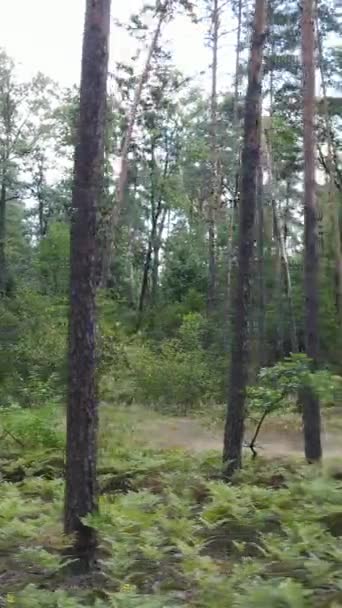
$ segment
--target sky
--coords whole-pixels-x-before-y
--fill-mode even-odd
[[[56,80],[62,85],[69,86],[79,82],[82,38],[84,17],[85,0],[0,0],[0,44],[15,61],[22,65],[20,71],[27,78],[40,71]],[[204,26],[195,26],[185,17],[178,16],[173,24],[169,25],[164,35],[171,40],[176,65],[187,75],[198,74],[202,70],[207,70],[210,62],[209,52],[203,42]],[[132,43],[123,32],[112,26],[110,49],[110,64],[114,65],[115,61],[129,58],[133,50]],[[130,14],[137,12],[143,4],[143,0],[113,0],[112,5],[112,16],[120,20],[128,20]],[[225,56],[222,80],[228,78],[229,71],[233,69],[233,48],[228,48],[230,43],[226,41],[222,49]],[[203,84],[203,78],[198,80]]]
[[[25,79],[40,71],[54,79],[64,86],[79,84],[84,13],[86,0],[0,0],[0,44],[20,67],[19,73]],[[210,86],[209,66],[210,62],[210,52],[204,43],[206,24],[194,25],[186,16],[179,16],[164,29],[163,38],[171,41],[171,47],[176,66],[184,72],[186,76],[195,76],[199,84],[209,90]],[[112,72],[116,61],[124,61],[130,58],[135,49],[134,44],[124,32],[113,24],[114,18],[127,22],[131,14],[138,12],[145,0],[112,0],[112,27],[110,43],[110,68]],[[222,24],[224,29],[232,32],[220,42],[218,79],[220,91],[225,91],[231,87],[234,69],[235,39],[236,34],[232,31],[237,25],[230,15],[226,15]]]
[[[39,71],[66,87],[79,84],[80,78],[82,41],[86,0],[0,0],[0,45],[15,62],[18,75],[22,80],[28,80]],[[207,24],[195,25],[185,16],[177,16],[175,20],[163,28],[163,41],[169,41],[175,64],[187,76],[194,75],[197,83],[209,90],[210,86],[210,52],[204,43]],[[146,0],[112,0],[112,16],[110,46],[110,63],[109,68],[112,73],[116,62],[129,60],[136,48],[136,43],[123,29],[116,26],[113,19],[128,22],[130,15],[137,13]],[[219,77],[225,90],[230,86],[231,78],[227,72],[229,64],[233,73],[234,66],[234,40],[231,39],[232,47],[230,53],[227,45],[228,40],[223,41],[221,49],[222,59]],[[52,183],[60,171],[59,165],[47,175]],[[231,29],[231,23],[226,29]],[[205,75],[199,75],[203,70]]]

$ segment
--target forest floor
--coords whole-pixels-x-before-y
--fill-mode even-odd
[[[197,416],[172,416],[138,406],[120,407],[114,404],[102,404],[100,414],[99,459],[99,512],[87,521],[96,528],[100,542],[99,563],[91,574],[76,576],[65,567],[64,556],[70,541],[63,534],[65,419],[59,403],[45,408],[5,410],[0,417],[0,434],[3,438],[0,448],[0,608],[196,608],[274,608],[281,605],[290,608],[342,608],[342,508],[342,417],[338,408],[323,413],[324,466],[308,466],[304,462],[299,414],[269,418],[260,436],[257,459],[252,460],[247,451],[243,469],[229,485],[221,477],[222,408],[208,410]],[[255,425],[251,420],[247,429],[247,440]]]
[[[186,450],[193,453],[199,453],[214,450],[222,450],[223,434],[223,423],[217,420],[209,422],[208,417],[174,416],[163,415],[153,411],[137,408],[133,408],[131,415],[131,421],[137,416],[137,421],[131,431],[137,434],[138,441],[155,449],[175,449]],[[291,415],[266,419],[256,444],[257,452],[266,457],[283,457],[290,456],[301,457],[303,453],[303,435],[300,416],[292,414]],[[322,433],[322,440],[324,455],[329,458],[342,457],[342,413],[339,408],[331,409],[323,416]],[[247,425],[245,442],[247,445],[254,433],[255,425],[250,421]],[[105,414],[106,424],[109,417]],[[109,413],[112,406],[108,406]]]
[[[139,426],[139,436],[140,440],[156,449],[181,449],[197,453],[212,450],[222,450],[223,432],[219,427],[219,423],[208,425],[206,419],[200,419],[193,417],[172,417],[155,414],[148,414],[141,422]],[[272,418],[266,421],[258,439],[256,448],[259,454],[266,457],[302,456],[303,452],[303,435],[300,422],[300,417],[292,415],[288,417]],[[322,441],[325,457],[342,457],[342,415],[336,411],[332,410],[323,418]],[[254,425],[250,422],[247,426],[246,439],[247,445],[254,432]]]

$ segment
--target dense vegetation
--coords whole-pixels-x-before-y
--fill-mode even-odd
[[[292,456],[272,462],[259,456],[264,426],[270,419],[275,430],[300,426],[304,407],[305,453],[308,461],[320,461],[320,409],[327,433],[340,438],[342,397],[342,282],[341,48],[335,42],[342,28],[331,1],[294,3],[234,2],[171,0],[146,6],[126,24],[136,54],[126,63],[116,64],[107,87],[110,0],[87,4],[81,89],[65,90],[42,74],[24,82],[4,49],[0,55],[0,607],[164,607],[337,608],[342,605],[341,570],[342,513],[340,504],[342,459],[308,467]],[[164,28],[180,14],[206,28],[211,57],[209,94],[178,69],[164,39]],[[226,417],[223,476],[221,452],[193,453],[190,438],[188,450],[157,448],[158,423],[171,425],[170,416],[194,416],[223,436]],[[228,34],[236,47],[236,68],[231,88],[223,88],[217,75],[225,63],[221,44]],[[241,445],[250,449],[242,469]],[[98,402],[100,415],[99,444],[96,451]],[[64,534],[61,527],[66,477]]]
[[[63,481],[62,476],[64,437],[60,409],[39,409],[34,413],[7,412],[2,421],[25,446],[24,448],[8,436],[2,444],[1,463],[3,478],[1,486],[1,551],[0,566],[3,571],[0,595],[6,606],[33,607],[97,606],[161,608],[165,606],[223,607],[232,606],[305,608],[311,606],[340,606],[342,598],[340,585],[341,557],[341,465],[333,461],[322,470],[304,467],[295,461],[268,463],[262,460],[249,464],[230,486],[220,480],[220,454],[212,452],[194,456],[179,450],[157,450],[147,438],[151,430],[146,425],[146,412],[135,408],[128,411],[107,406],[102,412],[99,453],[100,514],[93,517],[92,522],[101,535],[100,566],[82,585],[73,575],[66,576],[62,569],[61,552],[66,543],[62,535]],[[159,422],[156,414],[150,414],[151,423]],[[56,423],[51,430],[51,415]]]

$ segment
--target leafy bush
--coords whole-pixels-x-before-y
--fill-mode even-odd
[[[1,434],[4,438],[8,437],[14,439],[12,440],[26,449],[39,447],[52,448],[60,448],[64,446],[64,433],[61,427],[61,417],[59,409],[53,406],[36,409],[34,411],[14,406],[7,408],[3,408],[0,412],[0,424]]]
[[[183,322],[175,338],[164,341],[158,349],[151,344],[142,343],[127,350],[128,359],[131,370],[131,376],[134,380],[135,388],[135,400],[142,403],[149,403],[167,407],[169,412],[172,405],[188,407],[198,404],[203,400],[216,397],[218,381],[209,365],[208,357],[202,345],[203,331],[203,320],[199,314],[190,314],[183,317]]]
[[[68,305],[66,299],[37,293],[30,290],[18,291],[15,298],[0,301],[0,392],[1,406],[17,403],[23,406],[41,406],[64,397],[67,377],[67,360]],[[123,375],[127,372],[124,363],[124,350],[125,338],[120,326],[112,318],[108,319],[107,303],[100,303],[100,323],[98,344],[99,350],[98,369],[100,380],[105,374],[118,377],[118,372]]]
[[[258,375],[257,384],[248,388],[248,409],[252,412],[257,412],[260,417],[255,434],[252,439],[250,446],[253,452],[255,442],[264,420],[268,415],[277,412],[285,412],[291,410],[298,410],[298,396],[302,388],[309,385],[319,395],[323,402],[329,403],[333,395],[337,394],[341,386],[341,378],[332,374],[327,370],[311,371],[310,361],[305,354],[294,354],[271,367],[261,369]]]
[[[46,237],[39,242],[36,260],[36,266],[40,280],[41,288],[44,294],[59,296],[67,294],[69,286],[69,276],[70,234],[70,230],[67,224],[60,222],[53,222],[49,227]]]
[[[64,390],[66,371],[66,362],[65,358],[66,350],[67,322],[66,302],[26,290],[18,293],[16,297],[1,304],[0,315],[5,315],[10,322],[7,326],[7,330],[0,340],[0,368],[2,372],[0,382],[0,395],[5,404],[16,402],[26,405],[44,404],[51,398],[61,395]]]

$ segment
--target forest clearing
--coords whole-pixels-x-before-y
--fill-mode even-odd
[[[37,0],[29,7],[19,0],[1,6],[0,33],[6,44],[0,50],[0,608],[342,608],[342,28],[340,3],[333,0],[167,0],[112,2],[108,0]],[[64,78],[74,63],[81,77]]]

